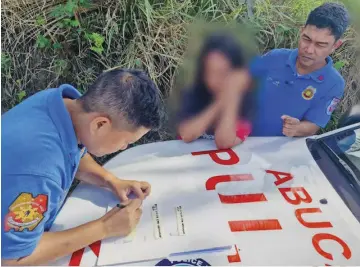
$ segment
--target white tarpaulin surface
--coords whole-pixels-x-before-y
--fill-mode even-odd
[[[169,178],[164,172],[154,179],[151,183],[153,188],[152,193],[144,202],[142,208],[142,217],[140,222],[135,231],[125,238],[113,238],[102,241],[101,250],[98,262],[99,265],[104,265],[144,261],[154,259],[161,259],[175,253],[187,254],[203,250],[224,250],[228,251],[235,242],[234,238],[228,226],[227,221],[223,219],[225,215],[221,204],[218,200],[216,192],[201,190],[196,190],[196,188],[188,188],[186,190],[174,181],[173,185],[178,189],[174,192],[173,187],[169,185]],[[112,209],[116,204],[115,202],[108,210]],[[120,170],[113,173],[116,174],[121,173]],[[117,253],[120,251],[126,251],[126,253]]]
[[[245,143],[233,149],[221,153],[207,151],[215,148],[212,141],[203,140],[189,144],[178,141],[174,141],[150,144],[133,148],[120,154],[105,166],[122,178],[145,180],[150,182],[160,176],[168,176],[163,185],[172,189],[173,193],[163,197],[171,199],[181,190],[216,191],[224,213],[222,220],[227,223],[236,241],[230,253],[203,254],[180,257],[169,257],[162,261],[162,265],[170,265],[175,261],[185,261],[191,265],[320,265],[328,264],[335,265],[360,265],[360,225],[316,165],[307,149],[303,139],[272,138],[249,139]],[[69,228],[101,216],[105,213],[108,203],[117,199],[102,189],[80,185],[68,200],[56,221],[53,230],[60,230]],[[99,252],[99,243],[55,263],[63,265],[96,265]],[[157,260],[133,265],[156,265]],[[324,199],[328,200],[325,205],[319,202]]]

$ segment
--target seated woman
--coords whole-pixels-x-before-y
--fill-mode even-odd
[[[252,92],[249,88],[249,76],[246,71],[245,60],[240,46],[231,35],[223,34],[213,34],[206,39],[201,51],[198,61],[197,70],[197,75],[194,83],[188,90],[184,90],[180,105],[180,109],[177,115],[177,130],[180,138],[186,142],[190,142],[200,138],[214,139],[218,149],[224,149],[233,147],[243,142],[251,132],[251,120],[254,110],[254,97]]]

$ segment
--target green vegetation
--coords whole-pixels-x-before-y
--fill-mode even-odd
[[[165,97],[169,95],[179,65],[187,48],[189,25],[198,19],[207,21],[228,23],[235,22],[250,26],[259,44],[258,51],[263,52],[273,48],[288,47],[296,47],[299,27],[303,24],[309,11],[324,1],[320,0],[254,0],[253,16],[249,17],[247,5],[238,0],[64,0],[26,1],[4,0],[2,4],[2,46],[1,63],[2,113],[39,90],[57,86],[62,83],[70,83],[82,91],[104,70],[120,67],[133,67],[146,69],[162,91]],[[334,55],[335,67],[341,71],[347,82],[347,92],[340,111],[353,104],[360,97],[358,92],[360,70],[355,61],[356,57],[355,42],[356,35],[354,29],[350,28],[345,37],[345,43]],[[148,137],[144,142],[169,138],[165,130]],[[338,113],[336,113],[329,129],[334,128]],[[345,4],[354,5],[353,0],[348,0]]]

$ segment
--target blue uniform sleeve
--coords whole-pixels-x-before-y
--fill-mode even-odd
[[[272,61],[273,57],[276,53],[276,50],[270,50],[270,51],[260,56],[259,55],[254,57],[250,62],[249,67],[250,74],[254,77],[257,78],[265,74],[270,66],[272,65]]]
[[[326,126],[330,119],[333,112],[342,99],[344,92],[344,81],[343,83],[338,84],[331,89],[327,95],[314,102],[310,108],[306,113],[304,119],[313,123],[317,125],[322,128],[326,127]]]
[[[43,233],[46,222],[54,216],[55,216],[59,200],[63,191],[60,186],[50,179],[46,177],[34,175],[10,175],[1,179],[11,180],[11,184],[7,183],[6,190],[2,190],[2,235],[1,239],[2,253],[2,259],[16,259],[28,256],[34,251]]]

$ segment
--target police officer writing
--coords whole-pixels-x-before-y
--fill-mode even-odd
[[[349,16],[346,10],[342,5],[334,3],[325,3],[312,11],[309,15],[305,24],[301,29],[300,38],[297,49],[275,49],[252,61],[249,69],[252,77],[259,81],[258,102],[258,113],[253,123],[252,136],[280,136],[297,137],[314,135],[322,128],[326,126],[333,112],[343,96],[345,84],[344,79],[334,67],[332,59],[329,55],[343,43],[340,39],[349,24]]]
[[[130,144],[135,142],[150,130],[160,128],[164,113],[160,93],[153,82],[142,71],[117,69],[101,74],[83,96],[71,85],[63,85],[58,88],[44,90],[30,97],[4,114],[2,118],[2,236],[2,265],[41,265],[72,253],[101,239],[116,236],[126,236],[135,228],[142,214],[141,208],[142,200],[150,194],[150,185],[146,182],[119,179],[96,163],[87,152],[100,157],[124,149]],[[99,219],[64,231],[48,232],[56,217],[75,176],[80,180],[109,189],[118,197],[120,201],[128,205],[124,208],[116,207]],[[129,193],[133,193],[138,197],[128,201]]]

